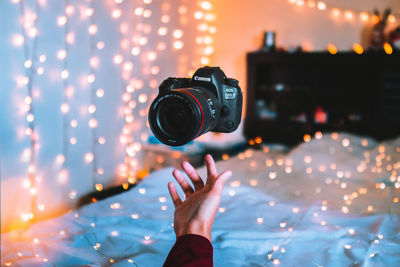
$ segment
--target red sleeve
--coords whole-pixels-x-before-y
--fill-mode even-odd
[[[211,242],[206,238],[202,236],[193,234],[190,234],[179,237],[169,253],[169,254],[163,266],[164,267],[213,267],[213,248]]]

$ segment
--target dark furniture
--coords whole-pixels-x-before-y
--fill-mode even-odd
[[[344,52],[333,55],[326,52],[303,53],[269,52],[259,51],[247,54],[247,104],[244,133],[247,138],[262,137],[264,141],[284,143],[292,146],[302,141],[305,134],[312,134],[318,131],[326,132],[337,131],[344,131],[373,137],[379,140],[394,137],[400,135],[400,54],[387,55],[383,52],[369,52],[359,55],[353,52]]]

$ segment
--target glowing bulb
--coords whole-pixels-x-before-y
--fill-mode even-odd
[[[75,9],[74,6],[70,5],[67,5],[65,9],[65,13],[69,16],[70,16],[74,13]]]
[[[43,63],[46,61],[46,55],[43,54],[39,56],[39,60],[42,64]]]
[[[94,57],[96,56],[90,58],[90,66],[93,68],[97,68],[99,64],[99,61],[98,57]]]
[[[98,139],[98,143],[101,144],[105,144],[106,140],[105,137],[99,137]]]
[[[138,98],[138,99],[140,103],[143,103],[147,102],[147,98],[148,99],[146,94],[140,94]]]
[[[75,137],[71,137],[70,139],[70,143],[73,145],[77,143],[77,138]]]
[[[365,12],[361,12],[360,15],[360,20],[364,22],[367,22],[369,19],[369,14]]]
[[[322,2],[318,2],[317,4],[317,8],[320,10],[326,10],[327,6],[326,7],[326,3]]]
[[[89,104],[88,111],[91,115],[92,114],[96,112],[96,106],[94,104],[91,104],[90,106]]]
[[[147,56],[147,57],[149,61],[153,61],[157,58],[157,54],[154,52],[149,52]]]
[[[71,32],[67,34],[66,37],[66,42],[71,45],[72,44],[75,42],[75,34],[72,32]]]
[[[393,53],[393,49],[391,45],[390,44],[386,42],[383,46],[386,53],[390,55],[391,54]]]
[[[144,18],[148,18],[151,17],[152,13],[152,11],[148,9],[147,9],[143,11],[143,16]]]
[[[183,35],[183,31],[178,29],[174,31],[173,34],[174,38],[177,38],[178,39],[182,37]]]
[[[95,118],[91,118],[89,121],[89,123],[88,123],[90,128],[97,128],[98,124],[97,120]]]
[[[134,12],[135,12],[135,15],[140,16],[143,14],[144,9],[141,7],[137,7]]]
[[[333,10],[332,8],[332,15],[335,17],[339,17],[341,13],[341,12],[338,8],[334,8]]]
[[[101,184],[95,184],[95,189],[98,191],[102,191],[103,189],[103,185]]]
[[[194,14],[195,19],[198,19],[199,20],[203,18],[204,17],[204,13],[201,11],[196,11]]]
[[[353,50],[358,54],[360,55],[361,54],[364,52],[363,48],[360,44],[356,43],[353,45]]]
[[[67,20],[68,19],[64,16],[61,16],[57,18],[57,22],[59,26],[62,26],[66,24]]]
[[[89,8],[85,10],[85,15],[88,17],[92,16],[94,13],[94,9],[93,8]]]
[[[104,90],[102,89],[98,89],[96,92],[96,96],[100,98],[102,98],[104,95]]]
[[[67,103],[63,103],[60,108],[61,112],[64,114],[68,113],[70,110],[70,108],[68,104]]]
[[[93,24],[89,26],[88,30],[89,34],[93,35],[97,33],[98,28],[97,25]]]
[[[105,45],[103,41],[102,43],[101,41],[97,43],[96,46],[98,50],[102,50],[103,49]]]
[[[161,18],[161,22],[164,23],[168,23],[170,20],[170,16],[166,15],[163,15]]]
[[[29,122],[33,122],[34,120],[34,115],[31,113],[30,113],[26,116],[26,120]]]
[[[354,17],[352,12],[348,10],[346,11],[345,11],[344,15],[347,20],[352,20],[353,18]]]
[[[212,8],[212,4],[208,1],[205,1],[201,2],[201,7],[205,10],[211,10]]]
[[[95,156],[91,153],[86,153],[84,157],[86,163],[89,163],[93,161],[94,157]]]
[[[115,55],[113,58],[114,65],[115,64],[121,64],[123,60],[123,59],[122,55]]]
[[[123,66],[124,71],[132,71],[133,67],[133,66],[132,62],[125,62]]]
[[[14,46],[19,46],[23,45],[24,41],[24,37],[22,35],[18,34],[16,35],[14,35],[12,39],[12,42]]]
[[[176,41],[174,41],[173,46],[175,49],[179,50],[183,48],[184,44],[182,41],[178,40]]]
[[[120,18],[122,14],[122,11],[119,9],[114,9],[112,12],[112,17],[115,19]]]
[[[67,79],[69,76],[69,71],[67,70],[63,70],[61,73],[61,78],[63,79]]]
[[[67,55],[66,50],[62,49],[63,50],[59,50],[57,53],[57,58],[61,60],[65,59]]]
[[[391,23],[395,23],[396,21],[396,17],[392,14],[391,13],[388,17],[388,21]]]
[[[89,74],[87,78],[88,83],[93,83],[94,82],[96,77],[95,76],[94,74]]]

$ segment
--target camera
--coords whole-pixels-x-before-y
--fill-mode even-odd
[[[237,80],[231,78],[227,78],[222,70],[218,67],[202,67],[195,72],[192,78],[177,78],[171,77],[164,80],[159,87],[159,94],[151,104],[148,117],[151,130],[157,139],[166,145],[175,146],[181,146],[209,131],[216,132],[230,133],[237,129],[241,121],[242,105],[242,93]]]

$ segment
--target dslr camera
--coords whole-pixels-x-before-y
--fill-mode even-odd
[[[172,77],[168,78],[161,83],[159,87],[159,94],[151,104],[148,117],[151,130],[157,139],[166,145],[175,146],[181,146],[209,131],[216,132],[230,133],[237,129],[241,121],[242,105],[242,93],[237,80],[231,78],[227,78],[222,70],[218,67],[202,67],[195,72],[192,78],[176,78]]]

